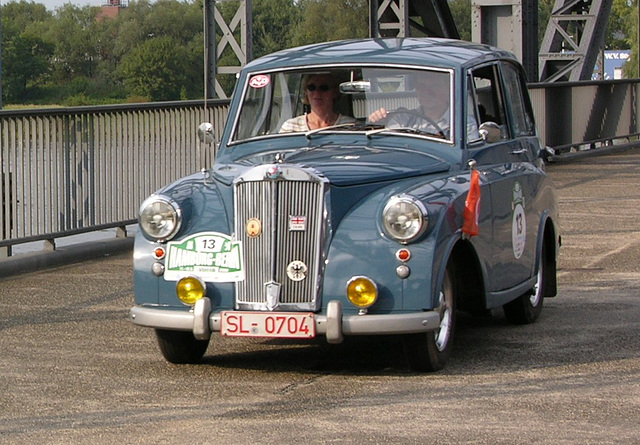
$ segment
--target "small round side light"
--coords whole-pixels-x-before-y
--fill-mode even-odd
[[[399,249],[396,253],[396,257],[399,261],[404,262],[405,262],[409,261],[411,257],[411,253],[408,249],[402,248],[403,249]]]
[[[164,247],[160,246],[158,247],[156,247],[153,252],[153,255],[155,259],[160,260],[164,258],[166,254],[166,251]]]
[[[351,278],[347,284],[347,296],[350,302],[359,308],[367,308],[373,305],[377,299],[378,295],[378,291],[377,286],[374,281],[367,277],[361,276],[357,276],[352,278]]]
[[[179,280],[176,285],[176,292],[179,299],[184,303],[188,305],[194,305],[196,301],[204,297],[206,293],[206,287],[203,281],[197,277],[193,276],[188,276]]]

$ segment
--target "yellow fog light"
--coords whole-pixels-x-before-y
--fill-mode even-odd
[[[198,300],[205,296],[206,288],[205,284],[198,278],[193,276],[189,276],[178,280],[176,287],[177,297],[184,303],[188,305],[193,305]]]
[[[374,281],[366,277],[358,276],[350,279],[347,285],[347,297],[351,303],[360,308],[367,308],[374,304],[377,298],[378,294],[377,286]]]

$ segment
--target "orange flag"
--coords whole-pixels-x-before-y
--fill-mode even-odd
[[[480,202],[481,192],[479,180],[479,173],[476,169],[472,169],[471,173],[470,188],[465,203],[465,207],[463,213],[463,218],[464,220],[462,230],[463,234],[465,234],[469,237],[475,236],[479,234],[479,224]]]

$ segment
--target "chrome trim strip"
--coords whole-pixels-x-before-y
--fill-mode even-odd
[[[165,329],[191,331],[194,324],[194,316],[192,312],[173,310],[166,310],[141,306],[135,306],[130,309],[130,318],[133,323],[140,326]]]
[[[344,335],[375,335],[398,334],[406,334],[426,332],[438,329],[440,324],[440,317],[438,313],[430,311],[428,312],[423,312],[400,314],[375,315],[373,314],[348,316],[342,316],[342,327]]]

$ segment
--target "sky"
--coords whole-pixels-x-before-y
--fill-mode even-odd
[[[108,0],[26,0],[36,3],[42,4],[50,10],[53,11],[57,8],[67,3],[71,3],[80,7],[88,5],[93,6],[100,6],[108,2]],[[0,5],[2,5],[15,0],[0,0]]]

